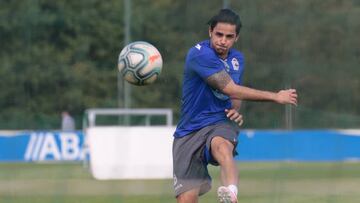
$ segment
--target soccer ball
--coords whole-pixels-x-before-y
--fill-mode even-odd
[[[123,48],[119,55],[118,62],[118,69],[125,80],[130,83],[139,86],[147,85],[152,83],[157,80],[161,72],[163,63],[161,55],[157,48],[149,43],[142,41],[137,41],[130,44]]]

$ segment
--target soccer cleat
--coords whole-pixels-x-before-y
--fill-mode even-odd
[[[219,187],[217,191],[218,199],[220,203],[237,203],[237,197],[228,187],[222,186],[220,187]]]

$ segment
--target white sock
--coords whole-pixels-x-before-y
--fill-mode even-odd
[[[238,192],[238,189],[236,185],[231,185],[227,186],[229,189],[230,190],[237,196]]]

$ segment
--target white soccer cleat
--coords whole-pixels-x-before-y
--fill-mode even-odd
[[[220,203],[237,203],[237,197],[228,187],[222,186],[220,187],[219,187],[217,191],[218,199]]]

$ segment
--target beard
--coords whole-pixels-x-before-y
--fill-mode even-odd
[[[222,55],[226,54],[228,50],[227,48],[223,47],[217,46],[215,49],[217,53],[217,54]]]

